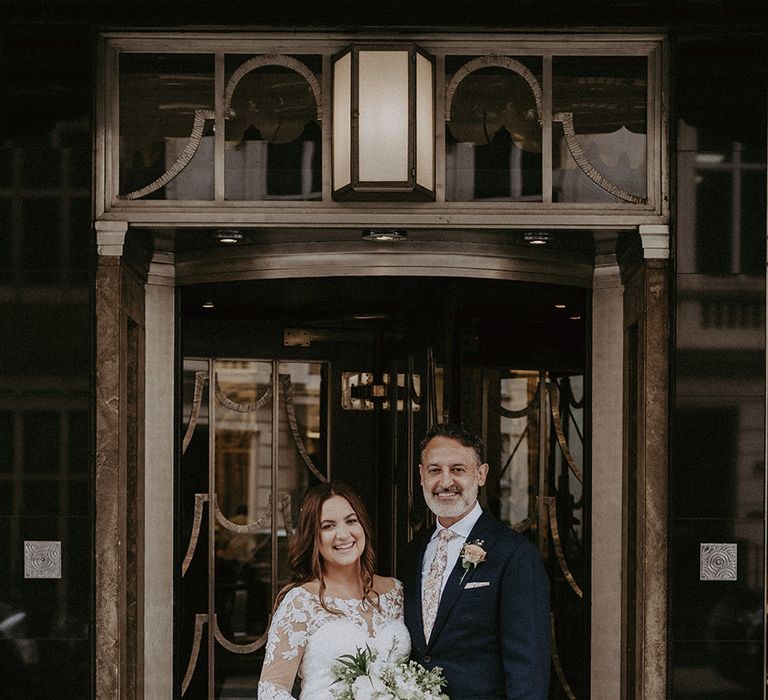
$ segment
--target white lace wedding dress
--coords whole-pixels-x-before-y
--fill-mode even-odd
[[[291,691],[296,673],[302,679],[301,700],[332,700],[330,687],[334,680],[330,671],[331,664],[342,654],[352,654],[366,646],[378,652],[380,658],[385,658],[391,652],[392,660],[407,659],[410,653],[410,637],[403,620],[403,591],[401,582],[394,580],[394,586],[380,597],[380,610],[360,600],[345,600],[326,596],[326,605],[343,613],[337,616],[323,609],[318,596],[300,587],[291,590],[281,602],[273,618],[267,640],[264,664],[258,689],[258,700],[284,700],[292,698]]]

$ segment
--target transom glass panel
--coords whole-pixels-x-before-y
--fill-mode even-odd
[[[627,202],[627,194],[642,198],[646,197],[647,135],[647,61],[646,57],[608,56],[557,57],[553,58],[552,108],[555,122],[553,132],[553,196],[555,201],[570,202]],[[582,155],[604,181],[579,164],[579,154],[574,151],[573,140],[577,143]],[[557,114],[572,114],[571,123],[567,119],[557,120]]]
[[[225,194],[227,200],[311,200],[320,198],[322,187],[322,135],[317,105],[310,85],[288,60],[282,66],[273,59],[251,55],[226,55],[225,60],[227,84],[232,93],[225,125]],[[319,56],[292,57],[319,79],[321,74],[321,60]]]
[[[153,199],[194,200],[210,200],[214,198],[213,177],[213,121],[203,122],[199,143],[188,165],[165,184],[158,184],[160,178],[172,167],[184,150],[194,125],[197,111],[212,108],[214,101],[214,56],[202,54],[144,54],[122,53],[119,60],[120,80],[119,124],[120,182],[120,196]]]
[[[475,200],[542,201],[542,125],[533,89],[523,76],[499,61],[499,65],[478,68],[461,80],[453,97],[450,118],[445,127],[446,159],[446,201],[468,201]],[[542,61],[540,57],[516,58],[509,65],[515,67],[518,62],[531,72],[540,86]],[[456,72],[478,57],[451,56],[446,59],[446,76],[456,77]]]
[[[364,96],[370,85],[363,77],[341,86],[330,70],[334,58],[356,42],[389,49],[394,39],[347,36],[297,35],[289,39],[263,35],[241,35],[231,42],[223,34],[194,39],[115,36],[105,40],[116,60],[106,62],[103,141],[104,211],[120,209],[130,223],[132,211],[172,212],[154,201],[196,202],[194,225],[217,225],[217,213],[267,210],[277,215],[269,221],[296,225],[296,211],[322,211],[322,217],[307,220],[335,225],[346,222],[334,217],[379,206],[376,202],[407,200],[397,188],[377,199],[378,190],[362,191],[356,204],[334,196],[333,173],[368,152],[382,157],[359,161],[372,182],[386,181],[389,157],[396,152],[410,163],[414,146],[398,147],[414,129],[415,105],[408,100],[381,100],[375,114],[334,114],[334,91]],[[434,80],[427,83],[435,107],[436,138],[418,145],[419,152],[434,154],[434,198],[406,206],[430,214],[433,224],[468,201],[480,212],[493,212],[502,227],[507,211],[545,211],[557,215],[589,208],[608,217],[615,212],[657,218],[663,211],[666,172],[663,151],[662,38],[585,35],[565,41],[542,37],[474,35],[441,40],[416,38],[414,46],[435,58]],[[369,75],[386,72],[386,50],[369,50]],[[409,95],[407,71],[397,71],[393,95]],[[333,162],[334,141],[343,131],[352,141],[349,149],[335,149],[340,162]],[[345,117],[355,123],[342,130]]]

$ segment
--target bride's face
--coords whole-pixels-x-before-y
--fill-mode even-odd
[[[319,550],[326,566],[349,566],[357,564],[365,548],[365,533],[353,508],[345,498],[340,496],[333,496],[324,502],[321,510],[320,525]]]

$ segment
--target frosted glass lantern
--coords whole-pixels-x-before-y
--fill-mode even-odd
[[[416,45],[354,45],[350,46],[334,57],[333,70],[333,197],[338,200],[383,201],[434,200],[434,59]]]

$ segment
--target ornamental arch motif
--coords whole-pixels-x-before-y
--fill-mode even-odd
[[[542,126],[543,102],[543,93],[542,88],[535,76],[525,65],[515,59],[505,56],[481,56],[466,63],[456,72],[446,87],[445,107],[446,121],[450,122],[452,105],[456,90],[461,82],[470,74],[483,68],[492,67],[498,67],[505,68],[521,76],[528,84],[532,90],[536,105],[538,123]]]

